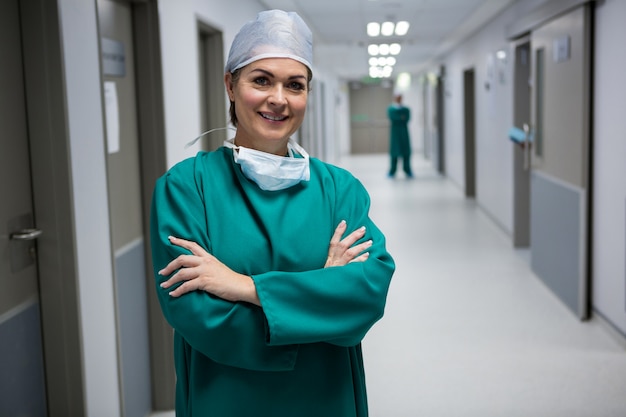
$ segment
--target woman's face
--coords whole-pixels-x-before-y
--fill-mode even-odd
[[[234,102],[237,119],[237,133],[235,137],[235,145],[242,146],[280,155],[286,154],[288,138],[301,126],[304,117],[308,93],[308,71],[305,65],[297,61],[287,58],[269,58],[256,61],[242,68],[239,79],[234,84],[231,74],[227,73],[225,77],[225,83],[230,100]]]

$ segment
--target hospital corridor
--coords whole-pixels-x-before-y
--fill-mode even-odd
[[[459,187],[437,173],[429,162],[417,154],[413,159],[415,179],[388,179],[383,175],[388,163],[386,154],[344,157],[339,164],[355,174],[369,190],[372,201],[372,217],[386,233],[389,248],[397,263],[384,318],[372,328],[363,343],[364,358],[371,417],[592,417],[623,417],[626,413],[626,364],[626,343],[597,321],[581,323],[550,292],[531,270],[527,250],[512,249],[508,236],[479,208],[475,201],[465,199]],[[174,412],[162,412],[151,417],[174,417]]]
[[[626,28],[626,0],[64,0],[1,0],[0,5],[0,400],[0,417],[588,417],[626,417]]]
[[[343,164],[361,178],[372,195],[372,216],[386,232],[389,247],[397,262],[397,271],[392,282],[385,316],[370,332],[363,343],[371,417],[458,416],[468,417],[531,416],[551,417],[622,416],[626,414],[626,361],[623,342],[598,322],[579,322],[545,286],[530,269],[528,251],[513,248],[508,237],[473,200],[465,198],[457,185],[437,174],[429,163],[419,156],[413,157],[415,180],[389,180],[380,175],[387,163],[385,155],[348,157]]]

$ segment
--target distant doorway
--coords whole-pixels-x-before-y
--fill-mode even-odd
[[[393,97],[393,89],[391,85],[387,87],[380,84],[364,84],[356,82],[350,85],[351,149],[351,154],[386,153],[389,149],[389,122],[387,118],[387,107],[391,104]]]
[[[200,68],[201,118],[201,132],[226,126],[227,120],[225,106],[225,91],[223,79],[224,75],[223,42],[221,32],[203,23],[199,22],[198,44],[199,48],[198,52]],[[211,151],[220,147],[229,134],[224,130],[218,130],[202,137],[202,150]]]
[[[473,199],[476,195],[476,186],[475,137],[475,72],[473,68],[465,71],[463,76],[464,100],[464,143],[465,153],[464,157],[465,163],[465,196]]]
[[[513,144],[513,243],[516,248],[530,247],[530,239],[530,144],[527,140],[524,144]],[[513,101],[514,113],[514,126],[529,132],[531,108],[531,91],[530,87],[531,67],[531,48],[529,38],[526,38],[515,45],[514,80],[514,97]]]

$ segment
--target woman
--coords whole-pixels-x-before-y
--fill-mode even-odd
[[[177,379],[176,416],[229,417],[347,417],[368,415],[360,341],[372,325],[382,316],[388,287],[395,265],[385,248],[385,238],[368,217],[369,197],[360,183],[347,172],[311,157],[289,138],[303,123],[311,73],[311,33],[298,15],[276,10],[259,13],[257,19],[244,25],[233,42],[225,70],[225,85],[231,104],[231,122],[237,129],[234,139],[212,153],[203,152],[174,166],[156,184],[152,204],[151,239],[159,299],[166,319],[173,326]]]

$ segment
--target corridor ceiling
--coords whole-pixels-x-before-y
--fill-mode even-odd
[[[473,33],[511,4],[515,0],[258,0],[263,8],[295,11],[304,19],[311,29],[314,37],[314,65],[330,69],[342,79],[351,80],[358,80],[368,76],[368,57],[367,46],[371,43],[383,43],[399,42],[402,48],[397,60],[392,78],[401,72],[417,73],[431,65],[438,56],[446,53]],[[366,24],[371,21],[383,22],[388,20],[395,21],[407,20],[411,25],[406,37],[387,37],[369,38],[366,33]]]

